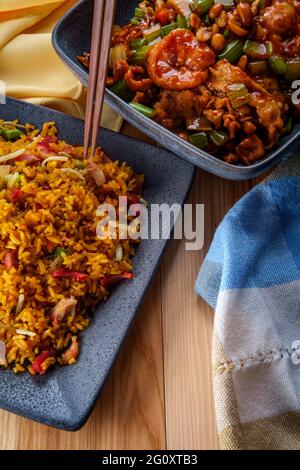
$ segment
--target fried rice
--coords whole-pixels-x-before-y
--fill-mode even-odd
[[[100,218],[95,215],[100,204],[111,204],[118,210],[120,196],[128,196],[128,205],[142,200],[143,175],[137,175],[127,164],[111,160],[101,149],[97,149],[95,156],[84,161],[84,147],[74,146],[58,139],[55,123],[45,123],[41,131],[28,124],[21,126],[17,122],[0,122],[0,365],[5,368],[11,367],[15,373],[28,371],[31,375],[44,374],[52,364],[72,364],[76,362],[79,352],[78,336],[89,324],[92,312],[102,299],[107,299],[111,286],[123,279],[132,280],[132,258],[136,241],[107,238],[103,240],[97,236],[96,231]]]

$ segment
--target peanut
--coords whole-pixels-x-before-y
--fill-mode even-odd
[[[234,19],[230,18],[229,20],[228,18],[228,26],[231,31],[235,34],[239,36],[244,36],[248,34],[248,31],[241,27]]]
[[[237,6],[237,16],[240,22],[243,27],[247,28],[251,26],[253,21],[253,13],[249,4],[241,2]]]
[[[211,41],[211,45],[214,50],[218,52],[219,51],[220,51],[225,47],[226,43],[226,41],[223,35],[218,33],[216,34],[214,34]]]
[[[197,32],[196,34],[197,40],[201,42],[205,42],[211,39],[212,37],[212,32],[210,28],[206,27],[200,27]]]
[[[209,13],[209,18],[212,19],[212,20],[216,18],[220,15],[224,8],[223,4],[215,4],[214,6],[210,8]]]
[[[199,16],[198,16],[194,13],[192,13],[190,17],[190,24],[192,28],[197,29],[199,28],[201,24],[201,20],[200,20]]]
[[[243,70],[244,71],[246,70],[248,63],[248,57],[246,55],[242,55],[239,60],[237,66]]]
[[[218,16],[216,20],[216,24],[221,28],[224,28],[226,25],[228,20],[227,13],[223,10],[219,16]]]
[[[215,23],[214,23],[211,28],[213,34],[215,34],[219,33],[219,26]]]

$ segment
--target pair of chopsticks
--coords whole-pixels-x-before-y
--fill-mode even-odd
[[[88,88],[86,117],[84,139],[84,152],[85,158],[87,158],[90,141],[91,141],[91,157],[95,154],[100,123],[100,119],[102,111],[108,63],[110,48],[111,35],[114,17],[116,0],[94,0],[94,13],[92,31],[92,40],[90,62],[90,67]]]

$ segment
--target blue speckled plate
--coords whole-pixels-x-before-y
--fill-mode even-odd
[[[105,99],[107,103],[128,121],[165,147],[189,162],[209,172],[228,179],[237,180],[244,180],[258,176],[279,162],[282,158],[292,155],[299,146],[300,130],[300,121],[295,126],[292,133],[282,138],[278,146],[261,160],[248,166],[239,166],[229,164],[204,151],[200,150],[181,139],[174,134],[148,118],[135,111],[124,101],[107,90]],[[53,33],[53,44],[57,52],[62,59],[86,86],[88,79],[88,74],[86,69],[77,61],[76,56],[90,50],[93,7],[93,0],[82,0],[61,19]],[[138,0],[117,0],[116,23],[121,25],[127,24],[133,15],[134,7],[138,5]]]
[[[120,284],[115,290],[107,302],[101,304],[94,315],[90,327],[80,336],[80,358],[75,366],[55,367],[44,376],[32,377],[28,374],[15,375],[12,371],[0,371],[0,407],[39,422],[66,430],[77,430],[84,424],[94,405],[126,335],[134,319],[168,242],[164,240],[147,240],[140,245],[134,259],[134,270],[136,277],[132,282]],[[102,130],[99,142],[105,151],[114,159],[125,160],[139,173],[144,173],[146,178],[145,197],[150,203],[183,204],[192,182],[194,170],[193,166],[170,153],[160,149],[107,130]],[[29,122],[38,126],[47,121],[56,121],[59,128],[59,137],[73,144],[80,144],[83,140],[84,125],[82,121],[48,109],[9,99],[6,105],[0,106],[0,119],[10,120],[18,118],[21,123]]]

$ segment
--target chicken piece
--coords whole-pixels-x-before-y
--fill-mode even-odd
[[[276,135],[281,132],[284,126],[284,122],[282,118],[280,107],[280,103],[276,101],[273,97],[268,97],[262,96],[258,93],[259,94],[253,94],[251,105],[255,107],[259,118],[259,122],[267,129],[269,141],[277,141]]]
[[[71,345],[67,350],[62,356],[63,361],[65,364],[69,364],[71,360],[73,362],[77,359],[79,352],[78,338],[75,336],[73,336]]]
[[[242,70],[238,67],[232,65],[225,59],[219,61],[212,67],[210,69],[211,76],[205,85],[211,90],[218,96],[223,96],[227,95],[227,86],[238,83],[242,83],[251,91],[257,91],[263,94],[270,96],[270,95],[261,85],[256,82]]]
[[[281,114],[281,103],[277,102],[275,98],[264,88],[260,84],[256,82],[243,71],[239,68],[232,65],[226,60],[223,60],[218,62],[215,66],[210,69],[211,73],[211,77],[208,82],[207,85],[214,93],[225,96],[227,93],[227,86],[236,83],[243,83],[247,88],[251,94],[250,106],[255,108],[258,115],[259,121],[267,130],[269,140],[273,140],[276,133],[281,131],[284,125]]]
[[[66,314],[70,312],[77,304],[77,300],[73,297],[69,298],[65,298],[61,299],[59,303],[57,304],[53,310],[51,318],[52,320],[52,324],[54,328],[58,328],[60,325]]]
[[[247,165],[252,163],[262,158],[265,154],[265,150],[263,142],[260,140],[256,134],[247,137],[240,142],[236,147],[236,151],[242,162]]]
[[[93,179],[97,186],[101,186],[107,181],[103,172],[94,161],[90,159],[88,162],[88,164],[87,168],[88,172]]]
[[[272,6],[268,7],[264,9],[263,13],[259,19],[260,24],[269,31],[269,33],[281,35],[288,32],[292,33],[295,32],[297,21],[296,12],[294,6],[290,2],[283,0],[275,1]]]
[[[106,80],[106,86],[112,87],[110,86],[112,86],[120,80],[124,78],[125,75],[129,68],[128,63],[124,60],[116,60],[113,65],[113,74],[112,76],[108,76]]]
[[[139,38],[143,36],[143,30],[140,26],[132,25],[127,25],[120,30],[115,33],[112,38],[112,44],[113,46],[117,44],[124,44],[126,48],[127,47],[128,47],[131,40]]]
[[[160,101],[155,105],[156,115],[156,119],[160,122],[164,119],[171,119],[176,120],[178,119],[184,121],[195,117],[199,117],[202,111],[202,105],[201,100],[199,95],[194,92],[189,90],[179,91],[174,91],[164,90],[161,95]]]
[[[220,128],[222,124],[222,119],[224,114],[224,110],[220,109],[208,109],[203,111],[203,115],[217,128]]]

